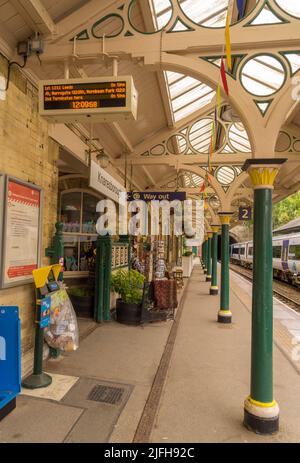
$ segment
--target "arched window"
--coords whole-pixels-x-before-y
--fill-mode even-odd
[[[60,205],[60,221],[63,223],[64,243],[65,248],[64,265],[67,277],[69,272],[80,272],[81,276],[83,272],[88,272],[93,264],[94,252],[96,245],[97,234],[96,229],[96,225],[99,215],[96,211],[96,206],[102,197],[92,194],[86,190],[71,189],[61,192]]]

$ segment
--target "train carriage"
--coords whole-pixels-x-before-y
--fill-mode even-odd
[[[275,278],[279,278],[282,280],[300,287],[300,233],[290,235],[274,236],[272,242],[273,274]],[[250,268],[253,268],[253,241],[242,243],[237,243],[230,246],[230,252],[231,262],[237,264]]]

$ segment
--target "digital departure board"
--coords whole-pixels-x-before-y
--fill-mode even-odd
[[[127,119],[136,119],[137,115],[137,93],[131,76],[124,76],[126,77],[99,78],[76,80],[75,79],[48,81],[44,81],[40,82],[40,114],[55,122],[66,122],[80,120],[89,117],[99,121]]]

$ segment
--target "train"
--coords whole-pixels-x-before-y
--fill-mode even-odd
[[[293,234],[278,236],[274,236],[272,240],[273,254],[273,277],[291,284],[300,288],[300,233],[295,234]],[[237,243],[230,245],[230,260],[233,264],[237,264],[250,269],[253,269],[253,240],[241,243]]]

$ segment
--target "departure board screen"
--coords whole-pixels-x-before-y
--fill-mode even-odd
[[[44,110],[85,110],[101,108],[118,108],[126,107],[126,93],[127,89],[126,85],[126,81],[113,81],[108,82],[89,82],[64,84],[44,85],[43,88]]]

